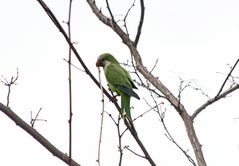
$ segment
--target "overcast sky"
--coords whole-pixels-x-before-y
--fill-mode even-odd
[[[153,73],[177,96],[180,77],[185,80],[192,80],[192,85],[201,89],[210,97],[214,97],[230,69],[239,56],[239,2],[235,0],[203,0],[199,1],[191,0],[154,0],[145,2],[146,15],[141,37],[138,48],[146,67],[151,69],[158,58],[157,65]],[[25,1],[2,1],[0,7],[0,74],[8,79],[16,74],[16,69],[20,70],[17,85],[12,88],[10,103],[11,109],[27,122],[30,122],[30,111],[36,114],[41,107],[40,117],[48,122],[37,122],[34,127],[58,148],[68,154],[68,85],[67,64],[63,59],[68,57],[68,47],[64,39],[36,1],[23,0]],[[239,122],[238,101],[239,93],[235,92],[228,97],[209,107],[198,116],[195,121],[195,126],[199,140],[203,146],[203,151],[208,165],[222,166],[226,165],[235,166],[239,165]],[[96,165],[101,109],[101,92],[85,73],[73,68],[73,157],[79,164],[90,166]],[[129,51],[122,43],[121,39],[113,33],[111,29],[102,24],[95,16],[85,1],[73,0],[72,30],[72,40],[77,42],[76,47],[81,56],[97,79],[98,73],[95,62],[99,54],[110,51],[121,63],[131,59]],[[56,165],[60,166],[66,165],[51,154],[24,131],[18,127],[2,113],[0,113],[0,127],[1,131],[0,144],[0,165],[24,165],[29,166]],[[135,122],[136,127],[143,142],[158,165],[170,166],[174,165],[185,166],[190,164],[180,151],[165,137],[163,128],[156,114],[152,112]],[[116,128],[110,118],[106,114],[104,124],[102,150],[102,165],[107,166],[117,165],[119,156],[117,146],[118,141]],[[195,158],[181,119],[175,111],[169,104],[165,103],[161,108],[167,110],[166,121],[169,129],[175,138],[183,148],[188,149],[191,156]],[[191,113],[209,98],[197,91],[189,89],[182,94],[182,101],[189,113]],[[65,28],[64,22],[67,18],[68,0],[56,1],[48,0],[47,3]],[[148,94],[142,87],[137,92],[142,100],[132,100],[133,107],[132,116],[135,117],[149,108],[143,99],[154,105]],[[138,1],[127,18],[130,36],[133,38],[137,29],[139,6]],[[120,2],[114,0],[110,1],[115,17],[121,19],[133,2],[124,1]],[[124,160],[123,165],[148,165],[148,162],[124,150]],[[123,145],[129,145],[137,152],[142,153],[128,132],[123,140]],[[0,102],[6,104],[7,87],[0,83]],[[118,113],[111,103],[105,100],[105,109],[116,118]],[[95,1],[107,15],[105,1]],[[73,63],[81,68],[79,62],[73,57]],[[102,74],[103,84],[107,85]],[[238,76],[238,67],[234,74]],[[137,77],[132,74],[133,79]]]

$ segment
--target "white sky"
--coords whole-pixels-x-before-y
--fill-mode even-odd
[[[229,68],[227,64],[233,65],[239,56],[239,2],[235,0],[203,0],[199,1],[191,0],[154,0],[145,2],[146,11],[145,22],[138,48],[147,67],[152,68],[157,58],[159,61],[154,73],[176,95],[179,83],[179,76],[186,80],[191,79],[211,97],[217,93],[226,75],[216,73],[229,73]],[[17,1],[12,0],[1,2],[0,9],[1,30],[0,35],[0,75],[10,78],[19,68],[19,77],[18,84],[12,88],[10,107],[25,121],[30,122],[30,111],[36,112],[42,107],[40,117],[48,121],[35,123],[35,128],[58,148],[68,154],[68,88],[67,63],[62,59],[68,57],[68,47],[62,36],[44,12],[36,1]],[[229,97],[206,109],[195,119],[195,127],[200,141],[203,146],[204,155],[208,165],[222,166],[226,165],[235,166],[239,165],[239,136],[238,132],[239,122],[238,101],[239,93],[235,92]],[[84,72],[73,69],[73,106],[74,110],[73,123],[73,158],[82,165],[96,165],[99,131],[100,126],[101,98],[100,91]],[[73,5],[72,30],[73,41],[79,42],[76,46],[83,59],[94,75],[98,78],[98,74],[95,64],[97,56],[104,52],[111,52],[121,63],[131,58],[128,49],[124,46],[119,38],[107,27],[99,22],[85,1],[74,1]],[[49,152],[4,115],[0,112],[0,127],[1,131],[0,144],[0,165],[33,165],[37,166],[46,165],[66,165],[61,161],[53,156]],[[136,127],[143,142],[158,165],[170,166],[176,164],[180,166],[191,165],[182,154],[164,135],[164,131],[156,114],[151,113],[135,122]],[[102,150],[102,165],[107,166],[118,165],[117,142],[118,141],[116,128],[110,118],[106,114],[104,124]],[[194,157],[182,122],[177,113],[166,103],[163,108],[167,108],[166,121],[169,129],[180,145],[189,150],[189,154]],[[187,109],[191,113],[208,99],[196,91],[187,89],[183,95],[182,101]],[[67,20],[68,0],[57,1],[49,0],[47,2],[60,21]],[[132,99],[132,105],[136,108],[132,112],[133,118],[148,109],[143,97],[153,106],[153,102],[141,87],[137,92],[141,97],[140,101]],[[125,150],[123,165],[148,165],[147,161],[140,159]],[[128,1],[119,2],[111,0],[112,10],[119,19],[131,4],[126,5]],[[134,36],[136,30],[138,2],[128,19],[128,23],[130,35]],[[123,145],[128,145],[137,152],[142,153],[128,132],[123,141]],[[0,84],[0,102],[6,104],[6,87]],[[106,100],[106,111],[117,117],[117,110]],[[97,2],[106,14],[105,4],[102,0]],[[74,64],[80,67],[78,61],[74,58]]]

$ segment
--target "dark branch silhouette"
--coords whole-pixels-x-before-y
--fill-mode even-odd
[[[197,109],[194,112],[191,117],[193,118],[191,119],[195,119],[197,115],[205,109],[205,108],[219,100],[225,97],[229,94],[233,92],[238,89],[239,89],[239,84],[234,85],[228,89],[223,92],[222,91],[226,83],[229,79],[233,71],[237,65],[239,61],[239,59],[237,59],[237,60],[226,77],[223,83],[218,92],[215,96],[215,97],[212,98],[207,101],[203,104]]]
[[[220,95],[210,99],[203,104],[197,109],[195,110],[191,117],[193,118],[191,119],[195,119],[197,115],[205,109],[205,108],[219,100],[226,97],[227,95],[233,92],[238,89],[239,89],[239,84],[236,85],[228,89],[222,93]]]
[[[0,103],[0,110],[11,119],[20,127],[30,135],[36,140],[50,152],[55,156],[62,160],[63,161],[67,164],[69,164],[69,156],[66,154],[62,152],[58,149],[52,144],[44,137],[38,132],[24,121],[18,116],[8,107]],[[71,162],[71,166],[80,166],[80,164],[79,164],[72,159]]]
[[[239,58],[238,58],[234,65],[231,69],[224,81],[221,87],[216,96],[216,97],[219,96],[223,89],[226,83],[229,79],[229,78],[231,75],[233,71],[237,65],[239,61]]]
[[[142,27],[143,27],[144,19],[145,11],[144,0],[140,0],[141,12],[139,24],[138,23],[138,28],[136,36],[134,41],[134,45],[136,48],[139,41],[141,33]]]

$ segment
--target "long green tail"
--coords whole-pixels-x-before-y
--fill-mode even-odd
[[[132,134],[135,135],[137,135],[137,132],[134,126],[131,115],[130,108],[130,96],[129,96],[125,94],[121,93],[121,106],[122,114],[123,118],[127,117],[126,118],[130,126],[131,130],[133,130]]]
[[[132,123],[132,120],[130,110],[130,96],[127,95],[123,93],[121,93],[121,108],[123,116],[124,116],[125,112],[126,114],[129,119],[129,121],[130,119]]]

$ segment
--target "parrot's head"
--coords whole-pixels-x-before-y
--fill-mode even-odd
[[[109,53],[103,53],[105,54],[101,54],[97,59],[96,64],[97,67],[103,67],[108,63],[112,63],[119,64],[119,62]]]

